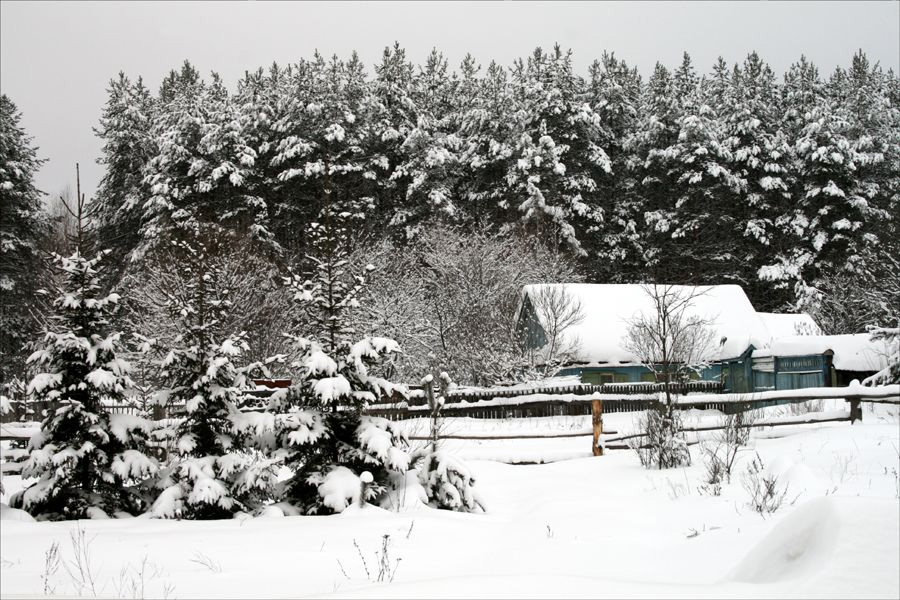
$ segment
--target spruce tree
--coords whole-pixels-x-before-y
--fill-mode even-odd
[[[31,355],[28,361],[41,371],[31,380],[27,391],[33,401],[47,407],[40,431],[29,441],[29,457],[23,467],[22,476],[38,480],[11,498],[11,506],[21,507],[41,519],[80,519],[123,512],[135,514],[144,510],[146,503],[134,486],[157,470],[157,464],[141,451],[150,429],[149,421],[130,415],[110,415],[106,405],[123,403],[132,386],[129,363],[117,356],[121,334],[111,329],[111,319],[119,300],[118,294],[100,294],[99,267],[105,252],[90,260],[77,251],[70,257],[55,256],[56,262],[64,275],[64,282],[53,304],[55,313],[45,334],[43,347]]]
[[[311,224],[309,234],[313,252],[309,257],[314,269],[310,277],[293,276],[289,282],[295,293],[295,300],[308,311],[311,325],[306,335],[292,335],[298,358],[293,362],[292,386],[272,397],[269,410],[288,415],[278,423],[275,453],[294,474],[280,486],[280,497],[309,514],[340,512],[359,498],[362,474],[368,470],[373,477],[362,500],[374,500],[390,483],[392,474],[403,474],[410,463],[402,433],[386,419],[364,416],[361,411],[368,404],[395,393],[403,393],[403,388],[377,376],[374,372],[382,361],[400,349],[394,340],[369,336],[355,341],[349,313],[358,307],[358,297],[365,283],[367,269],[357,269],[348,262],[349,213],[325,209],[320,222]]]
[[[152,514],[157,517],[202,519],[225,518],[237,512],[255,510],[270,498],[275,476],[273,461],[259,459],[246,450],[246,428],[253,426],[252,418],[241,414],[237,408],[248,385],[248,372],[257,365],[240,366],[236,363],[248,349],[245,333],[231,333],[224,330],[222,320],[231,307],[223,282],[222,245],[228,243],[230,235],[209,224],[203,224],[197,235],[171,241],[168,248],[156,248],[157,259],[178,264],[183,275],[181,285],[168,292],[167,308],[173,322],[180,324],[182,333],[167,348],[156,345],[162,357],[159,366],[165,386],[156,400],[171,407],[182,407],[184,416],[175,429],[177,458],[148,484],[158,494],[151,508]],[[157,340],[147,340],[148,347]]]

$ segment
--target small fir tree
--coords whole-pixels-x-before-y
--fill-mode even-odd
[[[228,517],[238,512],[254,510],[269,498],[275,479],[275,462],[260,459],[244,448],[246,429],[253,425],[252,421],[239,413],[238,408],[249,372],[255,365],[240,367],[234,363],[248,349],[245,333],[227,334],[222,331],[221,318],[230,306],[229,299],[222,294],[221,280],[223,268],[218,240],[228,236],[207,227],[203,242],[199,238],[171,242],[184,274],[182,286],[169,294],[167,305],[173,320],[181,324],[184,332],[176,338],[160,363],[162,376],[170,385],[159,397],[171,406],[184,406],[184,418],[176,428],[177,460],[159,473],[152,486],[161,491],[152,506],[154,517],[204,519]]]
[[[346,223],[351,215],[326,209],[321,222],[312,224],[308,235],[315,254],[310,256],[315,272],[308,280],[297,276],[288,279],[297,300],[307,311],[315,334],[310,336],[292,336],[297,353],[291,387],[273,396],[269,410],[285,415],[276,426],[277,437],[275,455],[293,471],[293,476],[281,484],[280,496],[310,514],[341,512],[354,501],[374,500],[388,485],[391,472],[402,473],[408,468],[409,456],[404,450],[405,440],[400,431],[387,420],[362,415],[365,405],[385,395],[405,394],[402,388],[372,373],[378,364],[400,350],[395,341],[384,338],[366,337],[354,343],[348,313],[359,306],[357,298],[365,283],[365,275],[353,273],[348,262],[349,233]],[[374,480],[365,486],[366,498],[359,498],[362,487],[360,477],[367,470]]]
[[[108,515],[121,511],[136,513],[143,510],[144,502],[131,485],[156,472],[157,464],[140,450],[150,430],[149,421],[129,415],[109,415],[106,405],[123,403],[132,385],[129,364],[117,356],[120,333],[110,331],[110,319],[119,300],[118,294],[100,294],[98,267],[104,254],[89,260],[76,251],[70,258],[54,257],[64,275],[64,284],[53,304],[55,311],[44,337],[44,347],[30,356],[29,362],[42,369],[31,381],[27,390],[33,401],[46,404],[48,409],[39,432],[29,442],[30,453],[22,472],[23,476],[38,480],[11,498],[11,506],[20,507],[39,517],[50,519],[85,518],[99,515],[98,510]]]
[[[449,375],[442,371],[439,378],[440,394],[435,396],[433,386],[433,377],[430,373],[421,380],[430,410],[430,442],[424,449],[413,454],[412,461],[419,464],[417,477],[424,490],[430,506],[438,508],[463,512],[473,512],[479,509],[485,511],[484,503],[474,488],[476,481],[466,464],[451,454],[440,449],[440,437],[442,426],[440,413],[449,391],[454,385]]]

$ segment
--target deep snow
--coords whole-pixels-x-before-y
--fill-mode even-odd
[[[463,514],[428,509],[410,497],[400,512],[368,507],[329,517],[300,516],[199,522],[135,519],[49,523],[15,522],[5,510],[0,535],[0,593],[5,597],[41,595],[44,552],[57,540],[64,559],[72,559],[70,531],[84,527],[103,596],[131,596],[122,568],[137,567],[144,557],[158,569],[145,577],[146,597],[159,597],[168,584],[170,597],[295,597],[333,595],[340,597],[603,597],[624,596],[709,597],[899,597],[900,593],[900,430],[895,407],[881,407],[861,424],[837,423],[790,430],[776,440],[757,435],[740,458],[739,472],[756,449],[771,470],[788,484],[788,505],[766,519],[748,509],[739,474],[719,498],[699,494],[703,468],[693,447],[694,466],[666,471],[644,471],[631,451],[519,467],[481,459],[469,463],[489,513]],[[517,447],[536,455],[587,452],[588,438],[491,442],[490,452],[480,443],[448,442],[447,448],[460,455],[514,453]],[[457,431],[553,428],[563,432],[565,422],[531,420],[458,422],[448,424]],[[396,572],[393,583],[374,583],[383,535],[389,535],[389,565]],[[58,595],[75,593],[72,578],[61,567],[50,583]],[[608,415],[608,424],[625,429],[632,415]],[[7,494],[21,485],[14,476],[4,480]]]

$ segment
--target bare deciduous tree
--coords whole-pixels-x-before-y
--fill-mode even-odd
[[[671,407],[673,384],[686,381],[692,373],[697,373],[708,365],[714,349],[714,331],[711,326],[712,318],[691,314],[697,298],[708,293],[708,288],[651,284],[643,287],[652,304],[651,312],[640,314],[629,321],[627,333],[621,346],[640,360],[641,364],[653,372],[657,381],[664,385],[666,404]]]
[[[684,442],[681,421],[675,407],[675,384],[687,381],[691,373],[696,373],[708,365],[713,349],[714,332],[711,327],[712,320],[692,313],[697,298],[707,293],[709,289],[681,286],[652,284],[643,287],[651,302],[650,311],[639,314],[630,321],[622,346],[640,360],[642,365],[654,373],[657,382],[662,383],[665,402],[642,417],[639,426],[647,435],[647,440],[638,451],[642,464],[648,467],[655,464],[661,469],[690,463],[690,455]]]
[[[423,372],[447,371],[453,380],[464,384],[487,385],[520,377],[529,366],[528,357],[519,345],[515,329],[515,319],[522,287],[526,284],[578,280],[573,259],[535,245],[532,241],[511,234],[499,235],[485,229],[470,231],[444,226],[434,226],[425,230],[414,246],[399,247],[387,242],[375,248],[362,248],[355,262],[370,263],[376,266],[354,328],[361,332],[378,332],[398,341],[405,352],[394,365],[397,378],[416,382]]]
[[[529,296],[542,327],[547,341],[544,347],[532,353],[532,363],[542,365],[544,374],[549,374],[558,366],[574,356],[579,349],[580,341],[576,336],[566,335],[567,331],[581,323],[585,317],[581,301],[570,293],[561,285],[545,285]]]

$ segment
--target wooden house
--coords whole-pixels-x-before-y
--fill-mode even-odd
[[[718,342],[710,357],[709,365],[696,375],[699,379],[721,381],[723,392],[743,392],[843,385],[877,371],[885,353],[864,334],[849,336],[824,336],[808,314],[757,313],[742,289],[736,285],[703,286],[704,293],[696,298],[687,314],[708,320]],[[556,346],[566,349],[558,375],[578,375],[584,383],[633,383],[654,381],[654,373],[622,346],[629,324],[635,317],[654,313],[652,302],[641,285],[587,284],[543,284],[524,287],[517,317],[518,335],[524,347],[538,352],[546,348],[551,337],[545,312],[538,309],[549,290],[562,291],[581,308],[583,318],[557,336]]]

